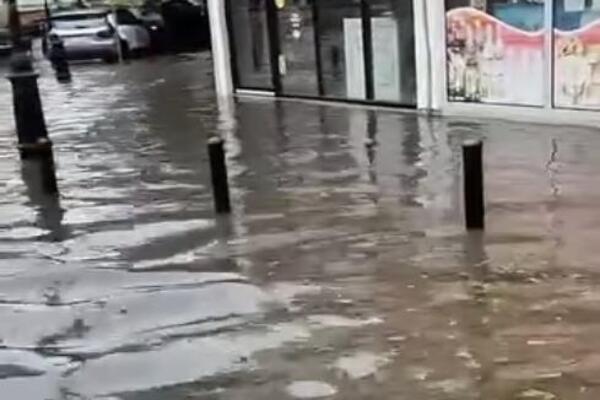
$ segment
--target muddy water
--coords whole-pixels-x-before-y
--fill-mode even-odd
[[[7,82],[0,85],[0,399],[62,399],[461,399],[508,400],[597,399],[600,394],[598,247],[600,215],[600,136],[595,130],[489,122],[425,119],[403,113],[256,99],[217,104],[213,97],[208,55],[142,61],[119,67],[86,64],[73,67],[74,83],[64,86],[55,83],[45,64],[40,62],[43,99],[58,166],[60,198],[44,196],[16,156]],[[472,136],[486,139],[487,234],[466,235],[462,228],[459,145]],[[229,218],[213,218],[205,149],[206,138],[216,132],[226,137],[235,213]]]

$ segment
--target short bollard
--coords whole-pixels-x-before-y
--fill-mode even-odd
[[[483,167],[482,148],[482,142],[478,140],[471,140],[463,142],[463,165],[464,187],[464,208],[466,223],[467,230],[483,230],[485,226],[484,189]]]
[[[210,163],[215,209],[217,213],[222,214],[230,213],[231,210],[226,162],[225,158],[224,143],[223,138],[213,137],[208,140],[208,148]]]
[[[52,46],[50,54],[50,60],[55,71],[56,77],[58,82],[63,83],[67,83],[71,81],[71,74],[67,58],[67,55],[65,47],[62,41],[58,40],[52,42]]]

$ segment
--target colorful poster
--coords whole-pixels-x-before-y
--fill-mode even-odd
[[[554,73],[554,102],[557,107],[580,108],[600,108],[600,18],[578,29],[572,30],[562,30],[555,27],[554,34],[555,38]]]
[[[528,31],[512,26],[490,15],[471,7],[454,8],[447,12],[447,54],[448,76],[448,96],[450,101],[529,105],[542,106],[544,93],[544,30]]]

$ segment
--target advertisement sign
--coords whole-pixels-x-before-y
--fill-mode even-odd
[[[471,7],[454,8],[447,12],[447,52],[448,74],[448,96],[450,101],[478,102],[487,103],[528,105],[539,106],[543,105],[544,87],[544,30],[528,31],[508,24],[495,17]]]
[[[578,29],[572,30],[563,30],[556,28],[554,32],[555,51],[554,56],[554,102],[557,107],[580,108],[600,108],[600,18]]]

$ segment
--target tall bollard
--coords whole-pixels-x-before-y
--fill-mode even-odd
[[[210,163],[212,182],[215,209],[218,214],[226,214],[231,212],[227,171],[223,139],[219,137],[213,137],[208,140],[208,150]]]
[[[30,52],[21,36],[20,18],[17,7],[16,0],[9,0],[10,11],[9,16],[13,50],[10,61],[10,71],[7,77],[12,84],[14,114],[18,139],[19,151],[22,158],[34,156],[51,154],[52,145],[48,137],[37,81],[38,75],[34,70]]]
[[[464,187],[464,205],[466,224],[467,230],[483,230],[485,226],[484,186],[482,147],[482,142],[478,140],[471,140],[463,142],[463,165]]]
[[[53,67],[58,82],[63,83],[67,83],[71,81],[71,74],[67,58],[66,50],[63,42],[59,39],[55,40],[51,43],[50,57],[49,57]]]
[[[12,85],[13,93],[13,101],[14,113],[20,153],[22,158],[48,153],[52,146],[48,136],[37,82],[38,74],[34,72],[31,60],[26,53],[20,53],[13,56],[11,60],[11,70],[8,77]]]

